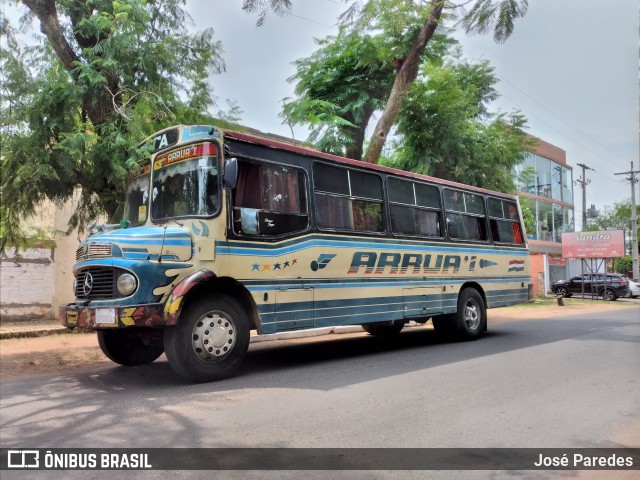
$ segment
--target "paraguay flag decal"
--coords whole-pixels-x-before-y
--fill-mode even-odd
[[[511,272],[516,272],[523,271],[524,269],[524,261],[522,260],[513,260],[509,261],[509,266],[508,271]]]

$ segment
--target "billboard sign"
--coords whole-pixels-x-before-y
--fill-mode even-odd
[[[613,258],[625,256],[624,230],[609,230],[611,231],[580,232],[562,233],[562,258]]]

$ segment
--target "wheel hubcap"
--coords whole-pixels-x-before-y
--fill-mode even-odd
[[[464,314],[464,320],[469,330],[475,330],[479,326],[480,322],[480,317],[477,305],[473,302],[469,302],[465,305],[463,316]]]
[[[202,316],[196,323],[193,330],[192,341],[193,348],[197,356],[204,361],[210,362],[215,361],[231,352],[236,342],[236,332],[234,324],[231,320],[224,312],[212,311]]]

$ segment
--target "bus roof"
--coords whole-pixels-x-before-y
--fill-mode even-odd
[[[433,183],[469,190],[481,193],[490,194],[516,200],[517,196],[447,180],[416,173],[370,163],[330,154],[291,143],[287,143],[279,139],[270,138],[269,134],[260,135],[224,130],[223,133],[225,137],[249,143],[265,146],[270,148],[284,150],[311,157],[332,161],[341,164],[355,166],[361,168],[374,170],[404,177],[427,181]]]

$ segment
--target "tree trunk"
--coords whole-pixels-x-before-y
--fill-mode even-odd
[[[66,69],[70,71],[73,67],[73,63],[79,60],[79,58],[64,36],[60,25],[54,0],[22,0],[25,5],[36,15],[41,24],[41,31],[46,35],[58,57]]]
[[[365,106],[361,121],[356,124],[355,119],[349,118],[345,118],[349,121],[357,125],[357,128],[347,130],[352,132],[353,136],[353,144],[347,146],[346,151],[346,157],[349,158],[358,160],[362,159],[366,128],[375,109],[370,103]]]
[[[21,0],[40,21],[42,33],[46,35],[54,51],[64,67],[72,76],[77,83],[77,79],[74,74],[75,63],[81,60],[67,40],[62,30],[57,13],[55,0]],[[118,100],[118,95],[114,101],[110,93],[104,89],[96,100],[89,97],[83,99],[83,107],[94,127],[98,130],[107,117],[114,109],[113,103]],[[107,80],[111,91],[117,94],[118,90],[117,78],[111,77]],[[100,38],[96,38],[91,44],[95,44]]]
[[[384,110],[374,130],[365,156],[363,160],[377,165],[388,134],[396,119],[408,90],[417,77],[422,54],[433,35],[439,23],[444,5],[444,0],[434,0],[430,2],[431,10],[425,22],[397,73]]]

